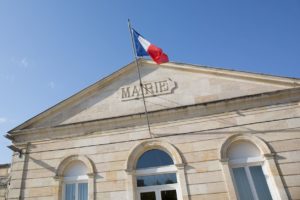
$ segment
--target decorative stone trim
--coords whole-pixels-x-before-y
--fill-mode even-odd
[[[134,171],[133,170],[129,170],[125,169],[126,174],[129,175],[133,175]]]
[[[181,156],[175,147],[169,143],[164,141],[156,140],[146,140],[148,141],[144,141],[137,145],[133,147],[129,153],[129,155],[125,165],[125,169],[128,171],[130,171],[134,170],[138,158],[146,151],[153,149],[159,149],[164,151],[169,154],[169,155],[173,160],[175,165],[178,164],[183,164],[183,160],[182,160]]]
[[[266,158],[264,159],[275,159],[276,155],[275,153],[270,153],[272,154],[266,154],[262,155]]]
[[[59,181],[63,178],[60,176],[55,176],[52,178],[56,181]]]
[[[223,158],[219,160],[222,164],[226,164],[227,163],[228,165],[229,159],[227,158]]]
[[[266,143],[257,137],[254,136],[250,134],[234,134],[236,135],[232,135],[225,139],[224,141],[219,148],[219,159],[222,160],[228,160],[227,156],[227,152],[232,143],[236,142],[237,141],[248,141],[256,146],[260,150],[262,155],[265,155],[272,154],[272,153]]]
[[[176,164],[174,165],[178,168],[176,169],[184,169],[186,164],[185,163],[179,163],[181,164]]]
[[[96,174],[97,173],[87,173],[87,176],[90,178],[94,178]]]

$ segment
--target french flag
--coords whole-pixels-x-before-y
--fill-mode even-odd
[[[155,61],[158,64],[169,62],[168,56],[164,53],[162,49],[152,44],[143,37],[136,31],[132,28],[132,31],[135,45],[136,51],[137,56],[150,56],[154,62]]]

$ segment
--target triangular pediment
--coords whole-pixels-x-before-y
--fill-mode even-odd
[[[287,89],[300,85],[299,79],[286,78],[220,69],[193,65],[174,63],[168,63],[161,65],[157,65],[150,61],[141,59],[139,62],[142,81],[145,87],[144,92],[146,105],[149,112],[159,110],[228,99],[238,97]],[[31,128],[48,127],[117,117],[130,115],[145,112],[144,105],[140,88],[139,78],[135,62],[134,62],[87,88],[22,124],[13,130],[17,130]]]

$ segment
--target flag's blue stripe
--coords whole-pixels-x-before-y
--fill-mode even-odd
[[[132,28],[134,40],[136,51],[137,56],[148,56],[148,54],[141,44],[140,43],[138,39],[138,37],[141,35]]]

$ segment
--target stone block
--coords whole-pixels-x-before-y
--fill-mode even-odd
[[[195,195],[191,196],[190,200],[229,200],[228,194],[226,193],[217,193],[215,194],[209,194],[199,195]]]
[[[100,163],[96,164],[97,173],[98,172],[105,172],[116,171],[125,170],[125,161],[117,161],[115,162]]]
[[[182,153],[195,152],[210,150],[213,150],[218,149],[218,148],[220,144],[224,138],[219,138],[221,139],[213,139],[204,141],[188,142],[190,143],[177,144],[176,146]]]
[[[300,162],[300,150],[295,150],[297,151],[280,152],[277,153],[276,155],[277,155],[276,159],[280,164],[283,163],[289,163]]]
[[[217,182],[215,183],[209,183],[201,184],[189,185],[190,195],[208,194],[221,193],[227,192],[226,189],[225,183],[223,182]]]
[[[282,141],[270,142],[269,145],[273,148],[275,152],[282,152],[291,151],[300,150],[300,138],[298,139],[291,139]]]
[[[290,194],[292,199],[295,200],[300,199],[300,187],[289,187],[288,190]]]
[[[199,173],[187,174],[187,182],[189,185],[198,184],[220,182],[224,181],[223,175],[222,171],[214,171],[212,172],[207,172]]]
[[[209,161],[199,162],[189,163],[185,166],[186,172],[187,173],[199,173],[215,171],[220,171],[221,169],[220,161],[218,160],[211,160],[213,161]]]
[[[96,186],[96,191],[101,193],[104,192],[121,191],[127,190],[126,189],[126,181],[122,180],[120,181],[112,181],[98,182]]]
[[[294,163],[288,163],[280,164],[279,167],[283,175],[300,175],[300,162],[296,162]]]
[[[298,175],[296,175],[284,176],[285,184],[286,182],[287,187],[300,187],[300,174]]]
[[[187,163],[198,162],[209,161],[218,159],[218,154],[217,150],[206,150],[208,151],[203,151],[188,153],[183,154],[183,156],[185,160]]]
[[[24,193],[25,193],[25,197],[42,197],[55,195],[55,191],[54,187],[40,187],[38,188],[27,188]]]

